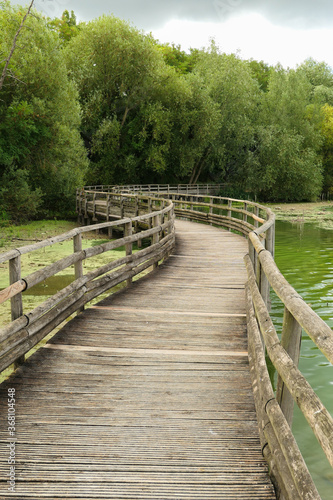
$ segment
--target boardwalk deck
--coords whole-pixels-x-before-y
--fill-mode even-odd
[[[43,348],[38,351],[1,389],[1,414],[0,499],[7,499],[146,499],[150,500],[271,499],[275,497],[261,453],[251,387],[247,354],[244,285],[246,274],[242,259],[247,247],[246,240],[231,233],[208,226],[177,221],[177,245],[173,256],[150,276],[136,283],[129,289],[103,301],[71,321]],[[16,448],[16,493],[8,493],[6,484],[8,469],[6,443],[8,439],[6,420],[6,396],[8,387],[16,388],[17,441]]]

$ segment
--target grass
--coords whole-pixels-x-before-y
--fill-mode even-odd
[[[78,226],[75,222],[60,220],[44,220],[40,221],[33,221],[23,225],[15,226],[11,225],[3,227],[0,227],[0,246],[3,252],[31,242],[31,243],[43,240],[69,231]]]

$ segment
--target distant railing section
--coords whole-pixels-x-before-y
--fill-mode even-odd
[[[9,286],[0,292],[0,305],[10,299],[12,323],[0,329],[0,372],[13,363],[17,366],[23,363],[25,354],[72,314],[83,309],[84,305],[108,290],[123,282],[130,286],[133,277],[150,268],[154,269],[162,259],[167,258],[175,243],[174,226],[174,208],[172,202],[147,195],[139,197],[131,195],[122,195],[122,200],[126,200],[122,209],[123,216],[115,221],[109,221],[84,227],[79,227],[62,235],[0,254],[0,264],[9,262]],[[76,278],[71,284],[63,288],[32,311],[23,311],[22,293],[37,284],[73,265]],[[21,256],[70,239],[73,239],[73,254],[24,277],[21,276]],[[83,261],[118,248],[125,246],[125,256],[99,267],[84,275],[83,269]],[[87,232],[107,230],[109,237],[115,237],[114,231],[117,230],[117,239],[89,248],[82,249],[82,235]],[[119,194],[109,194],[116,204],[119,200]],[[147,248],[141,248],[142,239],[151,243]],[[138,251],[132,253],[133,243],[137,243]],[[135,217],[128,217],[128,212],[135,213]]]
[[[208,183],[206,184],[191,184],[193,185],[185,184],[144,184],[122,185],[107,185],[85,186],[85,190],[90,191],[88,190],[107,192],[138,193],[170,193],[203,194],[218,194],[228,185],[220,183],[214,184]]]
[[[291,428],[294,400],[298,404],[333,468],[333,419],[298,368],[302,327],[331,363],[333,363],[333,332],[329,327],[303,300],[281,274],[274,261],[275,229],[275,217],[272,211],[263,205],[248,201],[213,196],[209,193],[199,195],[187,192],[168,192],[155,192],[154,196],[173,201],[175,216],[190,220],[220,226],[247,236],[249,243],[249,252],[245,257],[248,280],[246,287],[248,337],[249,360],[261,442],[263,454],[269,465],[278,498],[291,500],[320,499],[319,495],[292,433]],[[78,191],[77,206],[81,218],[86,220],[110,217],[121,217],[126,206],[126,198],[125,193],[120,194],[117,203],[113,206],[109,197],[111,191],[104,192],[91,188]],[[285,306],[285,310],[281,341],[278,336],[270,314],[270,290],[271,286]],[[266,351],[278,373],[278,384],[276,394],[273,389],[268,372],[265,357]]]
[[[254,202],[214,196],[205,194],[200,195],[192,194],[159,192],[152,192],[151,195],[161,200],[171,200],[174,205],[174,212],[176,216],[205,223],[213,224],[248,235],[255,228],[266,221],[268,211],[267,207]],[[76,207],[80,222],[85,223],[96,222],[100,220],[115,220],[123,217],[126,212],[135,217],[139,208],[149,210],[151,206],[144,206],[143,195],[137,195],[137,205],[128,205],[128,192],[117,193],[118,197],[111,191],[101,191],[85,187],[77,190]],[[273,253],[274,231],[274,225],[269,231],[270,237],[269,242],[272,246],[271,250]],[[248,221],[252,218],[252,223]]]

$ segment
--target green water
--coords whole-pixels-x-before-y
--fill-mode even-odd
[[[323,319],[333,328],[333,231],[319,228],[312,224],[293,224],[285,222],[277,222],[276,231],[276,252],[275,259],[279,268],[289,282],[313,309]],[[295,404],[293,427],[293,432],[320,494],[323,500],[331,500],[333,496],[333,471],[318,443],[301,412]],[[303,331],[300,365],[300,369],[324,404],[329,412],[333,415],[333,367],[307,335]],[[280,332],[283,316],[283,308],[278,298],[272,294],[272,314]]]

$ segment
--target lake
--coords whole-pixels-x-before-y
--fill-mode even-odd
[[[289,282],[318,315],[323,319],[333,328],[333,231],[319,228],[313,224],[305,223],[294,224],[277,221],[276,226],[276,235],[275,260],[280,270]],[[320,494],[323,500],[331,500],[333,496],[333,471],[322,450],[299,409],[295,404],[293,427],[293,432]],[[303,331],[300,363],[299,368],[330,413],[333,415],[333,367],[308,336]],[[278,328],[278,332],[281,332],[283,313],[283,308],[279,299],[272,292],[272,315]]]

